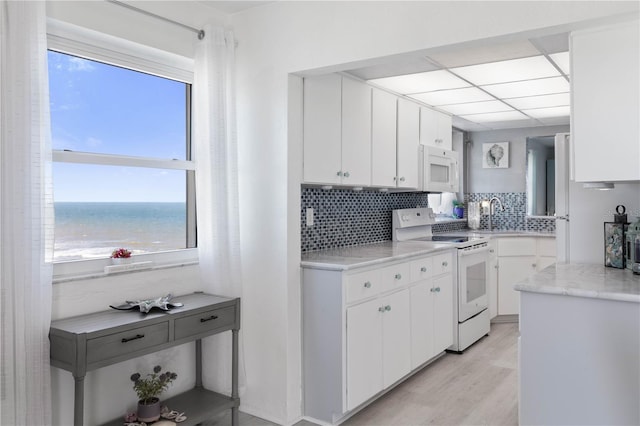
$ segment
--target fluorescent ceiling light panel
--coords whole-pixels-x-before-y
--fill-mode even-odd
[[[561,93],[559,94],[543,95],[508,99],[507,101],[509,105],[521,110],[525,109],[542,108],[561,106],[566,106],[570,105],[570,93]]]
[[[526,114],[534,118],[542,118],[559,117],[570,116],[570,106],[562,106],[560,107],[544,108],[521,110]]]
[[[470,87],[468,88],[446,90],[442,90],[425,93],[415,94],[408,96],[412,98],[433,106],[447,105],[463,103],[494,100],[495,98],[481,90],[474,87]]]
[[[490,63],[450,69],[451,71],[476,85],[484,85],[536,79],[560,76],[560,74],[557,70],[543,55],[538,56]]]
[[[369,82],[400,94],[409,94],[427,92],[439,90],[467,87],[471,85],[445,70],[434,71],[391,77],[369,80]]]
[[[519,120],[525,120],[529,118],[521,113],[517,111],[509,111],[505,112],[501,112],[481,114],[466,115],[460,116],[469,121],[477,123],[484,123],[504,121]]]
[[[491,100],[493,101],[476,102],[452,105],[441,106],[438,108],[455,115],[462,116],[470,114],[492,113],[496,112],[513,111],[513,108],[498,100]]]
[[[483,86],[482,88],[498,98],[506,99],[513,98],[570,92],[569,84],[564,77],[549,78],[525,81]]]
[[[562,52],[558,53],[550,54],[549,56],[560,68],[565,75],[570,75],[570,59],[569,52]]]

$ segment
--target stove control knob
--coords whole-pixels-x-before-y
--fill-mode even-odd
[[[407,221],[409,220],[409,216],[407,215],[402,215],[401,220],[403,221]]]

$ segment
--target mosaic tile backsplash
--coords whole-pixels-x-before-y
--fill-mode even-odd
[[[365,244],[392,240],[392,224],[391,211],[395,209],[422,207],[428,207],[427,193],[414,192],[396,193],[387,193],[371,191],[357,191],[339,189],[325,190],[317,188],[302,188],[300,217],[301,231],[301,252]],[[498,212],[493,216],[493,229],[505,229],[543,231],[555,231],[555,220],[549,219],[526,218],[526,193],[471,193],[465,195],[465,202],[487,200],[494,196],[500,197],[505,207],[505,212]],[[460,222],[433,225],[433,233],[455,231],[467,228],[467,222]],[[306,208],[314,208],[314,226],[306,227]],[[480,229],[488,229],[488,216],[482,216]]]

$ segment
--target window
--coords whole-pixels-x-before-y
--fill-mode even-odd
[[[143,258],[145,254],[187,249],[196,247],[194,168],[190,150],[190,83],[101,62],[50,49],[48,53],[52,140],[54,152],[53,178],[55,217],[54,262],[77,260],[107,259],[115,248],[124,247]]]

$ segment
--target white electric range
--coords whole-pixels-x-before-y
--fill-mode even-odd
[[[392,213],[392,236],[394,241],[416,241],[450,243],[457,249],[457,283],[454,287],[454,336],[454,344],[448,349],[453,352],[461,353],[472,344],[489,333],[490,325],[490,319],[488,309],[489,251],[488,238],[480,237],[432,235],[432,226],[436,223],[432,208],[395,209]]]

